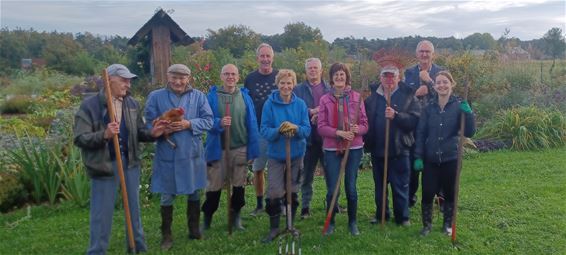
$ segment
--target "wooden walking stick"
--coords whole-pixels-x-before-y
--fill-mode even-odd
[[[227,208],[228,226],[228,232],[230,236],[232,233],[232,224],[233,226],[232,217],[232,213],[231,188],[231,181],[232,173],[230,163],[230,145],[231,147],[230,138],[231,140],[230,127],[232,126],[224,126],[224,159],[226,179]],[[225,112],[224,117],[231,117],[230,110],[230,105],[232,102],[232,95],[226,94],[220,97],[225,105]]]
[[[340,167],[338,179],[334,189],[333,194],[328,210],[323,229],[322,230],[322,235],[325,235],[326,231],[327,231],[334,212],[334,208],[342,179],[344,178],[346,165],[349,157],[350,146],[352,141],[346,141],[346,148],[342,159],[340,163]],[[359,114],[361,107],[362,96],[361,93],[356,110],[355,119],[354,123],[358,125],[359,119]],[[364,83],[367,83],[367,80],[364,80]]]
[[[120,149],[118,133],[113,136],[113,142],[116,160],[118,175],[119,173],[120,184],[124,207],[126,220],[129,245],[132,251],[136,251],[131,218],[128,199],[127,188],[126,186],[122,159]],[[116,117],[112,100],[112,94],[110,89],[110,85],[108,73],[106,69],[103,69],[102,75],[107,104],[107,108],[111,123],[116,121]]]
[[[384,156],[383,179],[382,186],[383,184],[382,193],[381,216],[381,226],[383,227],[385,223],[385,213],[387,193],[387,186],[388,164],[389,137],[390,129],[390,119],[386,118],[385,129],[385,135]],[[391,92],[388,88],[386,95],[385,93],[386,99],[386,106],[390,108]],[[383,84],[383,86],[384,92],[387,90]]]
[[[452,234],[451,236],[452,244],[455,245],[456,239],[456,223],[458,203],[459,189],[460,177],[462,165],[463,155],[464,134],[465,128],[465,114],[466,113],[462,112],[460,118],[459,142],[458,145],[457,166],[456,173],[455,186],[453,215],[452,218]],[[464,82],[464,101],[466,101],[468,96],[468,82],[466,79]]]

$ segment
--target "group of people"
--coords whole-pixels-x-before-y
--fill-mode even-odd
[[[174,198],[179,195],[187,195],[187,222],[189,239],[201,239],[201,231],[211,228],[213,216],[219,206],[222,188],[229,187],[230,227],[243,230],[241,211],[245,203],[245,187],[249,164],[252,164],[257,201],[253,216],[265,211],[269,216],[269,231],[262,241],[270,242],[280,234],[280,218],[284,204],[290,204],[293,220],[297,211],[301,192],[301,219],[311,215],[310,205],[313,195],[313,176],[318,163],[323,167],[326,186],[326,211],[338,211],[337,206],[330,208],[332,196],[340,175],[341,161],[345,160],[344,176],[349,232],[355,236],[360,234],[357,224],[357,175],[364,149],[371,154],[375,187],[376,223],[381,219],[382,206],[386,208],[385,218],[389,220],[388,202],[382,204],[384,158],[388,158],[387,183],[391,185],[394,221],[399,225],[409,226],[410,182],[412,173],[422,172],[422,236],[431,232],[433,198],[441,190],[445,196],[443,232],[449,233],[453,207],[458,137],[460,114],[464,114],[466,121],[465,135],[469,137],[474,134],[474,116],[468,103],[452,95],[455,82],[451,74],[432,63],[434,48],[430,41],[421,41],[416,50],[419,63],[405,71],[405,81],[400,80],[402,67],[391,64],[382,67],[379,73],[379,83],[365,100],[360,93],[352,89],[352,78],[348,65],[334,62],[329,69],[329,82],[324,81],[322,64],[319,58],[310,58],[305,61],[306,80],[297,86],[297,74],[291,69],[273,69],[274,51],[270,45],[263,43],[256,50],[258,69],[246,76],[243,87],[236,86],[240,78],[238,68],[233,64],[225,64],[220,73],[222,85],[212,86],[206,94],[192,87],[190,82],[191,72],[187,65],[175,64],[168,68],[166,86],[149,93],[143,113],[138,102],[129,95],[130,81],[137,76],[120,63],[107,66],[115,116],[114,123],[110,118],[104,92],[84,100],[75,116],[74,143],[82,149],[83,160],[91,179],[90,220],[90,242],[87,254],[105,254],[110,236],[115,196],[118,184],[116,155],[121,155],[127,189],[136,251],[127,246],[129,252],[143,252],[147,250],[140,218],[139,194],[140,172],[140,142],[156,142],[150,191],[160,193],[162,249],[167,250],[173,246],[172,227]],[[181,108],[182,118],[173,121],[163,117],[169,111]],[[291,180],[286,180],[286,157],[291,159]],[[120,153],[115,153],[112,141],[113,136],[118,136]],[[325,234],[331,235],[335,231],[334,215]],[[385,129],[389,130],[389,145],[385,146]],[[264,176],[267,168],[267,191],[264,191]],[[201,190],[205,190],[204,203],[200,204]],[[200,224],[201,210],[203,215],[202,228]],[[291,182],[289,191],[285,181]],[[206,132],[206,141],[201,140]]]

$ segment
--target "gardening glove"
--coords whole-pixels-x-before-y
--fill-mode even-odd
[[[472,110],[470,106],[467,101],[462,101],[460,104],[460,108],[463,112],[468,114],[472,113]]]
[[[415,172],[419,172],[423,170],[424,167],[423,160],[419,158],[417,158],[414,162],[413,169]]]
[[[280,126],[279,129],[279,133],[289,138],[295,136],[296,132],[297,134],[298,126],[288,121],[284,121]]]

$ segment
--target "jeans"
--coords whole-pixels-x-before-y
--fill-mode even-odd
[[[90,243],[86,254],[106,254],[111,233],[112,221],[117,190],[120,185],[119,178],[117,171],[116,162],[112,162],[115,176],[91,178],[90,222]],[[139,197],[140,171],[139,167],[128,167],[128,161],[123,158],[124,173],[128,196],[128,200],[136,250],[139,251],[146,251],[147,249],[144,238],[140,214]],[[126,233],[126,244],[128,244],[129,237]],[[127,225],[124,223],[126,230],[127,234]]]
[[[360,161],[361,161],[363,149],[351,149],[349,152],[349,156],[346,164],[344,178],[345,190],[346,196],[348,201],[357,201],[357,194],[356,183]],[[343,154],[337,154],[336,151],[324,151],[325,169],[325,178],[327,190],[326,199],[328,207],[332,198],[335,187],[338,180],[341,161],[343,157]],[[339,193],[336,199],[338,202]]]
[[[388,161],[387,183],[390,183],[393,196],[393,209],[396,223],[400,224],[404,221],[409,220],[409,211],[408,207],[409,191],[409,182],[410,176],[409,169],[409,159],[408,155],[400,155],[395,157],[390,157]],[[381,220],[381,209],[383,190],[383,176],[384,158],[379,158],[372,156],[373,170],[373,177],[375,185],[375,202],[377,210],[376,215],[377,219]],[[388,193],[386,189],[386,201],[385,206],[386,216],[385,214],[386,220],[389,219]]]
[[[322,143],[314,143],[310,146],[307,146],[306,151],[304,158],[303,164],[304,166],[301,172],[301,186],[302,204],[302,208],[309,208],[312,199],[313,193],[313,188],[314,174],[319,160],[324,169],[324,160],[322,147]]]

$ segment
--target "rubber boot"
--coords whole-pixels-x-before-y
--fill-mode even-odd
[[[350,232],[353,236],[357,236],[361,234],[360,233],[357,224],[357,200],[348,200],[348,211],[347,209],[348,217],[348,227]]]
[[[233,190],[231,199],[232,211],[231,216],[231,220],[233,228],[237,230],[245,230],[245,229],[242,224],[241,219],[241,209],[245,204],[245,189],[242,185],[238,187],[233,187],[232,191]]]
[[[233,217],[231,221],[233,223],[233,227],[234,229],[244,231],[245,229],[242,224],[241,221],[241,211],[239,210],[237,211],[233,211],[231,215]]]
[[[204,217],[203,226],[203,230],[207,230],[210,229],[212,221],[213,215],[218,208],[220,200],[221,195],[221,191],[215,191],[211,192],[206,192],[205,196],[206,196],[205,202],[203,204],[201,209],[203,213],[203,219]]]
[[[443,212],[444,216],[443,233],[447,235],[452,235],[452,224],[453,208],[454,204],[445,201],[444,204],[444,208]]]
[[[172,222],[173,206],[161,206],[161,216],[162,220],[161,231],[162,236],[161,247],[162,250],[169,250],[172,246],[173,242],[172,237],[172,233],[171,228]]]
[[[424,237],[431,233],[432,225],[433,203],[422,203],[421,207],[422,211],[422,219],[423,227],[421,231],[420,230],[420,235]]]
[[[200,208],[200,202],[201,201],[198,200],[194,201],[188,201],[187,204],[187,218],[189,233],[188,237],[190,238],[188,239],[200,239],[202,238],[199,227],[200,213],[199,206]]]
[[[275,239],[279,234],[280,230],[279,228],[280,220],[280,215],[276,215],[274,216],[270,216],[270,230],[268,234],[262,240],[263,243],[269,243]]]

